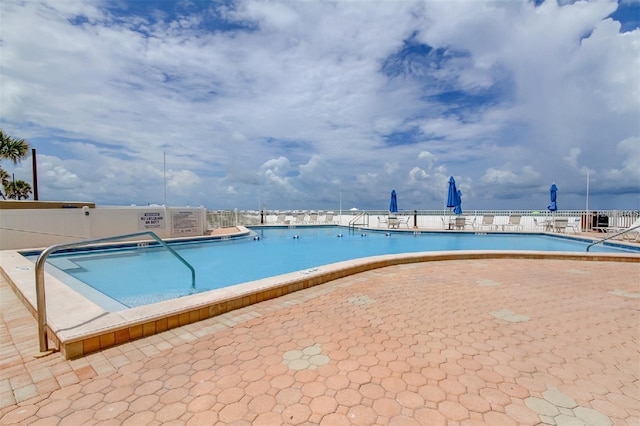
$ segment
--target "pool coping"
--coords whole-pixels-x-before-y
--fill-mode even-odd
[[[230,311],[365,271],[396,265],[420,262],[483,259],[544,259],[631,262],[640,262],[640,254],[531,251],[441,251],[437,252],[420,252],[374,256],[339,262],[240,284],[225,288],[207,291],[175,299],[115,312],[109,312],[88,300],[53,276],[46,272],[47,334],[54,347],[68,359],[78,358],[91,353],[225,313]],[[0,251],[0,272],[29,311],[36,317],[35,266],[16,250]]]

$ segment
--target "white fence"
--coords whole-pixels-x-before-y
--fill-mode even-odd
[[[85,207],[76,208],[0,208],[0,250],[47,247],[53,244],[132,233],[150,230],[162,238],[202,236],[212,229],[234,226],[278,225],[289,226],[320,224],[388,228],[389,212],[377,210],[332,212],[328,211],[208,211],[203,207],[132,206],[126,207]],[[587,213],[583,211],[559,211],[554,213],[519,210],[478,210],[465,212],[463,216],[464,229],[490,229],[482,226],[483,218],[493,214],[493,230],[507,230],[542,231],[540,223],[549,218],[567,218],[575,231],[582,231],[597,227],[627,228],[640,216],[640,211],[619,211],[613,210]],[[399,228],[440,229],[456,229],[455,218],[449,211],[437,210],[399,211]],[[521,216],[516,227],[508,226],[510,217]]]
[[[494,230],[513,229],[533,231],[542,230],[541,224],[553,218],[567,218],[570,226],[574,226],[576,230],[583,231],[600,228],[627,228],[640,216],[640,211],[623,211],[613,210],[594,212],[587,212],[578,210],[550,212],[543,212],[528,210],[474,210],[463,213],[465,229],[482,229],[483,218],[493,215]],[[284,225],[289,226],[323,224],[333,224],[345,226],[352,224],[369,227],[387,227],[389,211],[366,210],[335,212],[311,211],[235,211],[207,211],[207,223],[208,229],[239,225],[249,226],[262,225]],[[440,210],[399,211],[398,217],[402,218],[400,227],[432,229],[444,229],[455,228],[455,215],[448,211]],[[517,227],[509,227],[510,218],[521,216]]]

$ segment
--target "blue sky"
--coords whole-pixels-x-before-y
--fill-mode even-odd
[[[338,209],[341,199],[343,208],[386,209],[392,187],[397,190],[400,209],[443,209],[449,176],[454,176],[462,192],[464,209],[546,209],[551,182],[557,183],[559,209],[584,209],[588,172],[590,209],[640,209],[640,1],[396,1],[280,2],[248,1],[1,1],[0,6],[0,126],[11,135],[27,139],[37,151],[40,200],[92,200],[100,205],[165,204],[176,205],[202,205],[210,209]],[[15,167],[5,161],[2,166],[18,178],[31,182],[31,159]]]

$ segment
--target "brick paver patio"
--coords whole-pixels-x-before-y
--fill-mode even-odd
[[[594,424],[640,424],[640,262],[608,262],[500,259],[434,262],[395,266],[351,276],[67,362],[58,352],[37,360],[36,322],[0,278],[0,352],[0,424],[216,424],[393,424],[400,425],[427,424]]]

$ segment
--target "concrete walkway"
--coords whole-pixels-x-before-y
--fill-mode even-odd
[[[32,357],[38,350],[35,321],[0,277],[0,424],[205,424],[394,424],[398,425],[471,424],[592,424],[640,424],[640,263],[508,259],[449,261],[395,266],[351,276],[67,362],[58,352],[38,360]]]

